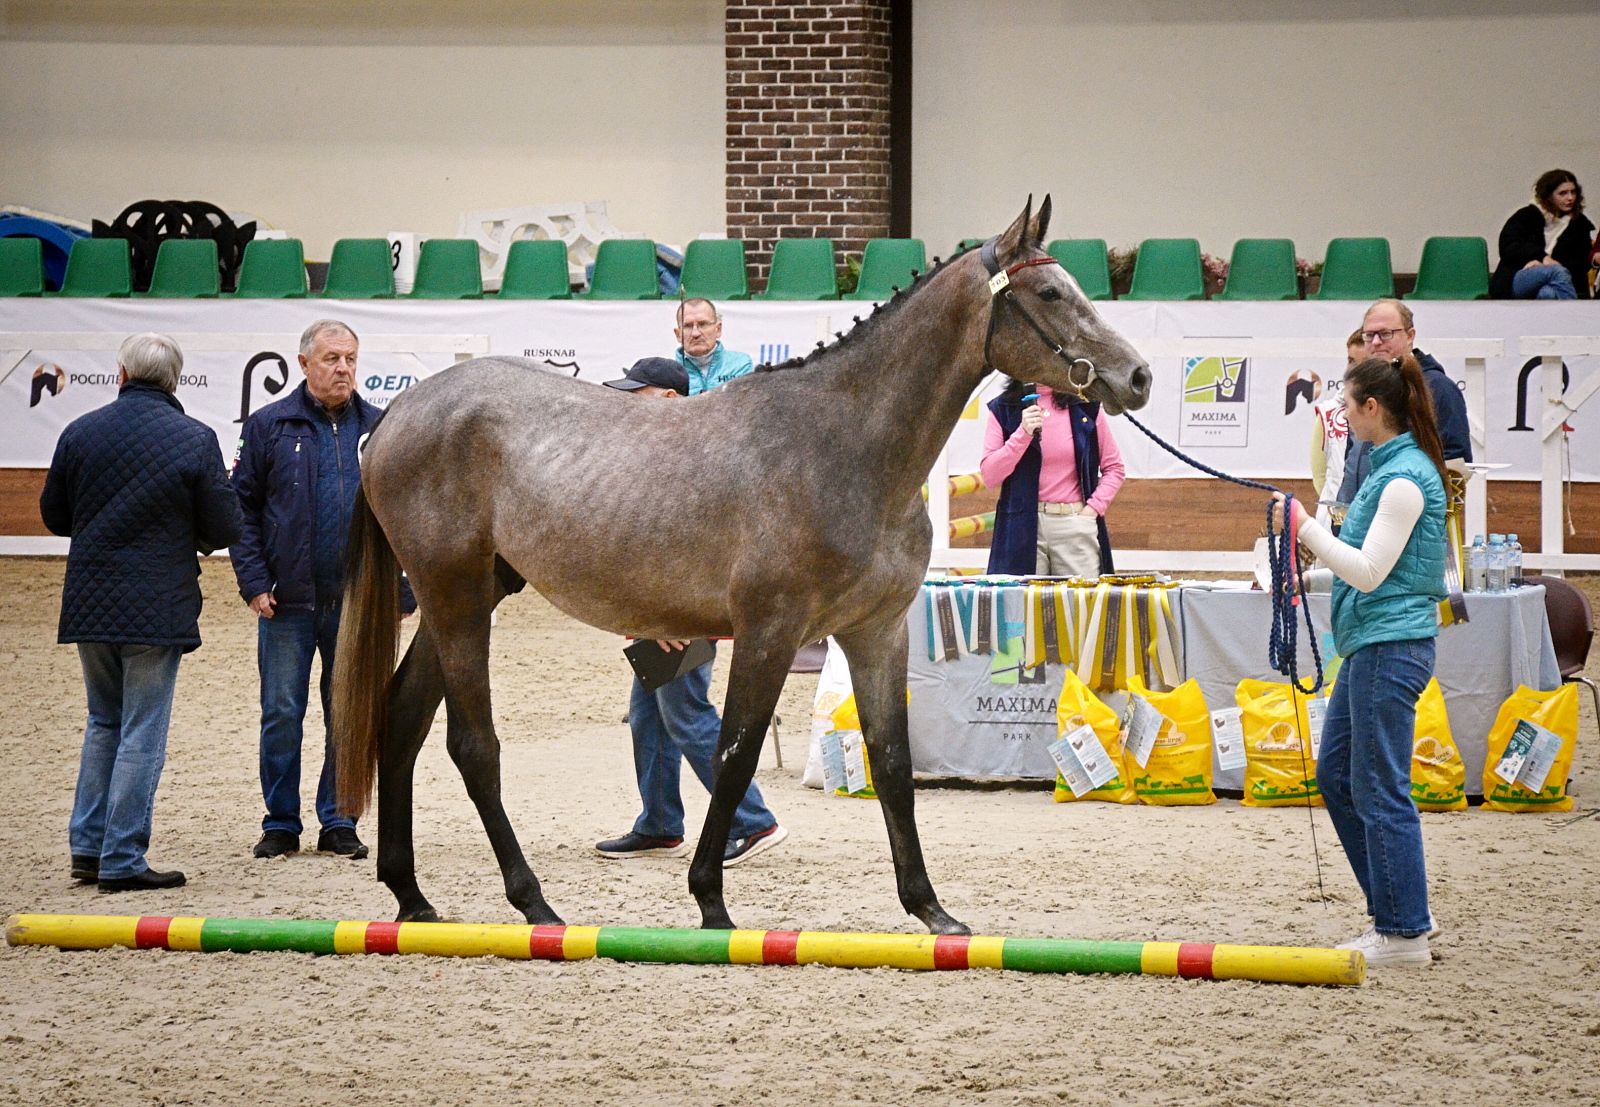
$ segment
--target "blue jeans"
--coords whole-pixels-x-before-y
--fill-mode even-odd
[[[341,601],[306,610],[277,609],[274,618],[258,618],[258,663],[261,687],[260,778],[267,812],[261,823],[264,830],[282,830],[297,835],[302,831],[299,790],[303,724],[308,702],[310,673],[313,655],[321,655],[320,691],[325,725],[324,760],[317,790],[316,811],[322,831],[355,825],[352,819],[337,814],[335,768],[330,725],[332,668],[340,621]]]
[[[633,825],[634,832],[656,838],[678,838],[684,835],[684,812],[679,785],[681,761],[685,759],[709,793],[713,783],[713,762],[722,722],[707,696],[713,663],[709,662],[650,693],[636,677],[633,681],[629,709],[637,782],[644,808]],[[734,814],[729,839],[743,838],[776,825],[776,818],[765,805],[757,785],[752,781]]]
[[[1536,267],[1519,270],[1513,275],[1512,282],[1513,297],[1523,299],[1530,298],[1568,300],[1577,298],[1571,274],[1563,265],[1541,265]]]
[[[182,649],[174,646],[85,643],[77,644],[87,695],[88,715],[69,830],[70,851],[73,856],[98,858],[101,878],[118,879],[138,875],[148,868],[145,858],[151,835],[154,798],[164,764],[171,708]]]
[[[1411,796],[1410,775],[1417,701],[1434,670],[1435,642],[1434,638],[1372,644],[1344,659],[1327,709],[1316,776],[1331,819],[1363,892],[1377,932],[1408,937],[1426,933],[1430,926],[1421,823]]]

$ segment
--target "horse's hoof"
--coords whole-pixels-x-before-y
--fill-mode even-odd
[[[968,926],[936,907],[921,918],[932,935],[958,935],[963,936],[970,935],[971,931]]]
[[[402,911],[397,914],[396,922],[428,922],[433,923],[441,921],[436,911],[430,905],[408,911]]]
[[[700,929],[715,930],[730,930],[737,929],[731,918],[726,912],[716,914],[704,914]]]
[[[541,909],[532,909],[524,912],[524,916],[528,924],[538,926],[561,926],[565,925],[562,919],[550,907],[546,906]]]

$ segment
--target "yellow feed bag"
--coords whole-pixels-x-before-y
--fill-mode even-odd
[[[1140,769],[1131,755],[1126,759],[1139,802],[1148,805],[1202,805],[1214,803],[1212,742],[1209,712],[1197,681],[1191,678],[1169,692],[1151,692],[1137,676],[1131,676],[1128,683],[1130,693],[1145,698],[1162,717],[1161,726],[1144,768]]]
[[[1054,801],[1092,800],[1128,804],[1136,803],[1137,796],[1132,785],[1122,741],[1121,726],[1119,716],[1103,703],[1070,669],[1058,699],[1058,735],[1064,737],[1085,724],[1089,725],[1117,772],[1110,780],[1077,798],[1058,770],[1054,790]]]
[[[859,751],[866,780],[865,787],[850,792],[847,786],[835,789],[834,795],[858,798],[875,799],[877,795],[872,783],[870,764],[854,695],[850,694],[832,713],[833,730],[838,734],[847,762]]]
[[[1468,806],[1465,791],[1465,766],[1451,732],[1442,691],[1436,679],[1431,679],[1417,702],[1411,769],[1411,797],[1419,810],[1436,812],[1464,810]]]
[[[1520,686],[1503,702],[1488,736],[1488,754],[1484,765],[1482,783],[1485,809],[1512,812],[1564,812],[1572,809],[1573,802],[1566,789],[1575,749],[1578,721],[1577,685],[1565,684],[1553,691],[1540,691]],[[1560,741],[1560,746],[1539,790],[1535,791],[1520,783],[1507,783],[1496,771],[1507,751],[1519,722],[1524,720],[1554,734]]]
[[[1236,686],[1236,702],[1241,711],[1246,763],[1242,805],[1253,807],[1305,805],[1308,799],[1316,806],[1324,805],[1315,781],[1315,763],[1310,746],[1311,729],[1306,706],[1308,698],[1287,684],[1245,679]]]

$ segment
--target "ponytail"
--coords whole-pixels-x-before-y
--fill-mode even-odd
[[[1368,358],[1351,368],[1345,375],[1346,394],[1358,405],[1370,398],[1376,399],[1398,432],[1408,432],[1433,463],[1446,487],[1449,483],[1432,395],[1420,366],[1413,355],[1392,359]]]

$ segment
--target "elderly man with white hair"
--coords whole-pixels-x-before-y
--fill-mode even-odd
[[[165,759],[168,728],[180,658],[201,645],[198,618],[202,603],[196,554],[231,545],[239,534],[240,514],[214,431],[186,414],[174,395],[182,366],[182,350],[167,336],[147,332],[127,339],[118,353],[120,391],[116,400],[71,422],[59,438],[40,500],[41,518],[52,532],[70,538],[58,640],[77,645],[87,693],[88,716],[69,831],[72,876],[106,893],[178,887],[186,882],[181,871],[157,871],[147,864],[155,795]]]

